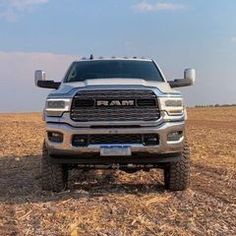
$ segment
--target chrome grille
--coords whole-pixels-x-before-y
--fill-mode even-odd
[[[159,119],[160,115],[159,109],[157,103],[157,98],[153,91],[149,90],[82,90],[75,95],[73,99],[71,111],[71,119],[78,122],[106,121],[154,121]],[[101,100],[125,100],[123,99],[136,101],[133,106],[96,106],[96,101]]]

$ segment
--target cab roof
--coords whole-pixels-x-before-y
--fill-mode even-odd
[[[115,57],[116,56],[108,57],[93,57],[91,54],[90,58],[83,57],[76,61],[76,62],[83,61],[95,61],[110,60],[125,60],[132,61],[130,60],[135,61],[150,61],[151,63],[152,59],[150,59],[142,57]]]

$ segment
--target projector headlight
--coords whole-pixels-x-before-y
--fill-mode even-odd
[[[46,100],[45,111],[46,115],[49,116],[60,116],[64,113],[62,112],[70,111],[71,101],[72,100],[68,98],[64,99],[52,99],[50,98]]]
[[[162,111],[166,111],[167,112],[169,116],[176,116],[183,115],[184,111],[183,100],[182,98],[170,98],[166,97],[164,98],[160,98],[160,106]]]

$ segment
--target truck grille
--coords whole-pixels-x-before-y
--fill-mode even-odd
[[[149,90],[83,90],[85,91],[80,91],[74,96],[71,109],[71,119],[78,122],[103,121],[155,121],[159,119],[160,115],[156,96],[153,91]]]

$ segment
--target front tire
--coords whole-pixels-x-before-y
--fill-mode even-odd
[[[63,190],[67,187],[68,174],[68,170],[66,166],[65,165],[52,163],[50,159],[51,158],[49,154],[46,146],[44,142],[43,147],[41,162],[41,167],[42,185],[42,189],[48,191],[59,192]]]
[[[186,139],[184,146],[184,150],[181,154],[180,158],[181,159],[176,162],[169,163],[164,169],[164,176],[165,188],[171,191],[182,191],[187,189],[190,183],[190,150]]]

